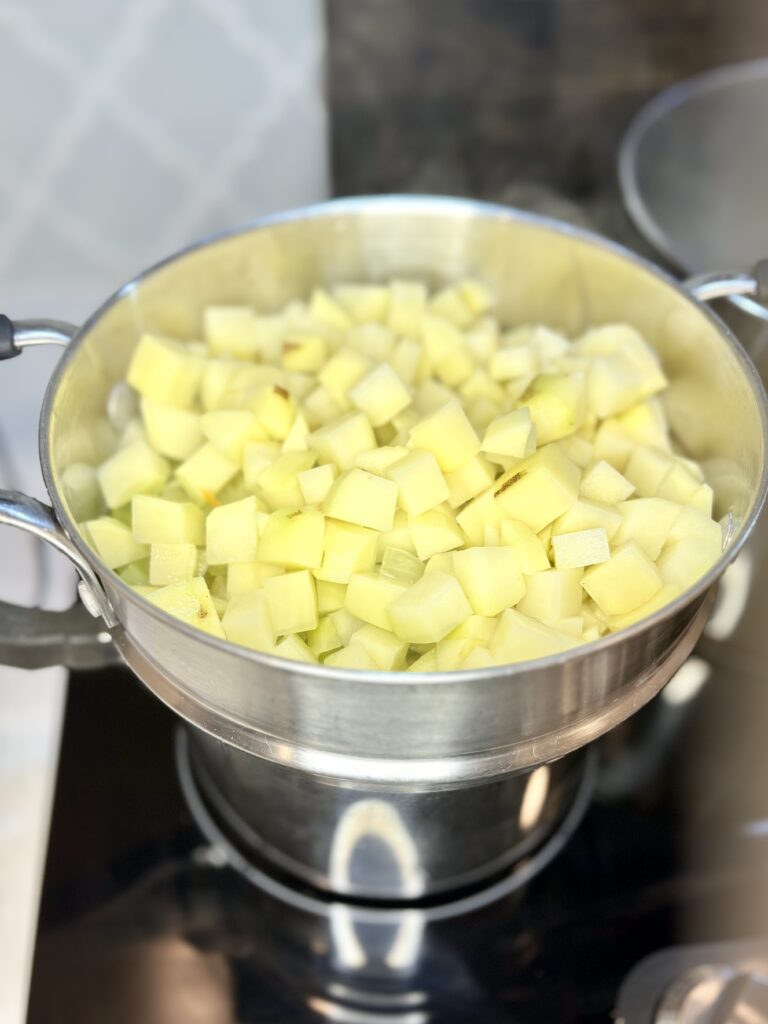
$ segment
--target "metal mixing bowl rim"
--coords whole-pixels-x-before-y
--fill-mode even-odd
[[[39,447],[42,472],[58,521],[79,551],[123,597],[156,620],[197,641],[229,655],[235,654],[255,664],[327,680],[336,679],[367,684],[431,685],[452,684],[476,679],[480,683],[502,677],[520,677],[532,672],[560,666],[606,651],[644,633],[706,592],[741,549],[753,527],[768,492],[768,464],[764,458],[768,433],[768,402],[760,376],[733,334],[711,309],[691,296],[677,280],[649,261],[617,243],[558,220],[480,200],[427,195],[395,194],[335,199],[281,213],[267,215],[201,239],[149,267],[109,296],[76,332],[52,374],[43,401],[39,431]],[[589,243],[637,266],[674,290],[714,325],[734,353],[759,404],[762,429],[763,463],[757,494],[734,539],[709,571],[683,594],[648,617],[623,630],[554,655],[481,669],[435,672],[373,671],[330,667],[293,661],[255,650],[207,634],[175,618],[138,595],[121,578],[97,559],[68,513],[55,486],[51,451],[54,399],[66,369],[90,331],[107,312],[152,275],[177,260],[221,241],[274,225],[373,209],[385,211],[493,218],[521,222]]]
[[[619,182],[625,206],[632,220],[639,231],[667,261],[684,273],[690,274],[718,268],[692,266],[676,248],[672,241],[652,214],[644,201],[637,177],[637,156],[643,137],[647,131],[660,117],[691,99],[721,87],[759,78],[768,78],[768,57],[731,64],[706,71],[669,86],[646,102],[633,118],[620,143],[617,165]],[[768,321],[768,308],[747,296],[733,296],[727,300],[756,318]]]

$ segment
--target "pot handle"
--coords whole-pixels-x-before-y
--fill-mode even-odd
[[[752,273],[727,273],[719,272],[698,274],[690,277],[684,283],[687,290],[700,301],[707,302],[720,298],[738,296],[749,296],[768,307],[768,259],[761,259],[754,267]]]
[[[51,507],[19,492],[0,489],[0,524],[17,527],[46,542],[67,556],[79,572],[78,592],[82,602],[64,611],[48,611],[0,602],[0,663],[22,668],[38,668],[55,665],[73,668],[88,668],[114,664],[120,659],[105,628],[115,626],[117,622],[114,612],[99,580],[91,567],[60,526]],[[77,329],[63,321],[41,320],[12,321],[0,314],[0,360],[15,357],[24,347],[48,344],[66,344]]]

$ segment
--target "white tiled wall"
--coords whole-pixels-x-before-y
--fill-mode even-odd
[[[323,91],[324,23],[320,0],[0,0],[0,311],[15,316],[51,316],[78,322],[115,288],[152,262],[199,237],[264,213],[322,199],[328,192],[327,130]],[[64,674],[57,669],[31,674],[0,668],[0,1022],[19,1024],[23,1019],[64,692]],[[17,486],[43,497],[36,457],[35,423],[46,380],[57,354],[52,351],[30,351],[0,367],[0,455],[0,486]],[[0,599],[34,600],[38,551],[15,530],[0,530]],[[63,559],[44,557],[49,569],[46,603],[65,604],[74,584]]]

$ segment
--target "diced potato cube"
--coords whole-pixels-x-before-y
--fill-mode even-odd
[[[260,589],[267,578],[282,574],[283,570],[281,567],[256,561],[249,562],[227,563],[226,596],[231,599],[249,591]]]
[[[119,450],[102,464],[97,471],[98,481],[107,506],[111,509],[116,509],[128,503],[135,494],[157,492],[168,479],[171,470],[168,462],[142,441],[137,441]]]
[[[464,337],[454,324],[437,315],[426,313],[422,318],[422,334],[425,352],[434,370],[435,375],[451,387],[456,387],[468,378],[474,368],[474,363],[471,357],[466,351]]]
[[[580,645],[580,640],[514,609],[507,609],[502,613],[499,625],[488,646],[495,663],[517,662],[557,654]]]
[[[467,638],[459,639],[450,639],[446,637],[437,643],[434,649],[436,660],[436,670],[441,672],[448,671],[457,671],[464,667],[466,659],[477,645],[473,640]]]
[[[503,519],[500,525],[500,540],[503,545],[511,547],[515,554],[520,569],[523,574],[528,575],[545,571],[551,568],[546,547],[538,535],[527,525],[516,520]]]
[[[298,412],[293,423],[281,446],[282,452],[302,452],[307,451],[309,447],[308,440],[310,429],[305,417],[301,412]]]
[[[435,457],[430,451],[415,449],[400,460],[392,463],[385,471],[386,477],[398,486],[398,505],[411,515],[417,516],[433,508],[448,498],[449,492],[446,482]]]
[[[316,580],[316,586],[319,615],[325,615],[343,608],[346,594],[346,585],[322,580]]]
[[[137,561],[132,562],[118,570],[118,574],[125,583],[134,588],[138,586],[149,586],[149,557],[147,556]],[[156,588],[149,588],[152,591]]]
[[[294,571],[265,580],[263,588],[270,620],[276,636],[281,636],[316,629],[318,622],[318,608],[314,579],[308,570]]]
[[[213,353],[229,355],[242,359],[256,358],[260,353],[261,347],[260,343],[261,337],[255,313],[249,306],[208,306],[204,311],[204,337]]]
[[[493,617],[505,609],[516,605],[525,593],[525,585],[516,553],[512,547],[474,547],[455,552],[453,556],[454,572],[473,610],[478,615]]]
[[[458,625],[472,614],[472,609],[456,577],[436,571],[425,575],[389,604],[389,615],[394,632],[402,640],[412,643],[429,643],[439,641]]]
[[[625,411],[664,388],[667,383],[656,354],[633,327],[625,324],[604,325],[586,332],[577,342],[575,346],[580,353],[592,356],[588,376],[589,405],[600,418],[605,418]]]
[[[295,509],[303,505],[303,496],[298,479],[298,473],[312,468],[318,456],[314,451],[282,453],[272,464],[259,472],[256,476],[256,489],[271,510]]]
[[[693,584],[711,568],[719,556],[719,551],[715,554],[711,548],[701,546],[696,538],[687,538],[666,545],[658,559],[657,564],[661,578],[665,584],[673,584],[685,589]]]
[[[615,545],[619,546],[631,540],[635,542],[651,560],[656,560],[670,536],[670,531],[682,510],[680,505],[661,498],[637,498],[619,502],[616,506],[622,517],[621,525],[613,538]]]
[[[650,600],[629,612],[622,615],[607,616],[608,627],[612,633],[625,628],[642,619],[647,617],[676,599],[683,591],[683,586],[676,584],[665,583]]]
[[[273,653],[280,657],[304,663],[313,664],[317,664],[317,659],[312,652],[304,640],[300,636],[290,635],[281,640],[274,648]]]
[[[503,518],[502,511],[495,501],[493,487],[468,503],[456,517],[456,521],[472,546],[481,546],[484,542],[484,532],[486,526],[499,526]]]
[[[694,494],[688,499],[687,504],[701,512],[711,518],[713,511],[714,497],[714,493],[711,487],[707,483],[702,483]]]
[[[318,335],[306,334],[301,335],[292,334],[282,343],[282,365],[284,369],[293,372],[305,372],[310,373],[318,370],[327,362],[328,350],[328,343],[326,339]]]
[[[157,543],[151,545],[149,576],[150,585],[163,586],[192,579],[198,571],[198,553],[195,545],[188,543]]]
[[[222,453],[239,466],[242,462],[245,445],[249,442],[267,439],[266,432],[255,415],[251,412],[240,410],[221,410],[202,415],[200,423],[203,433],[216,450]]]
[[[423,350],[417,342],[408,338],[401,338],[396,344],[391,352],[390,361],[393,369],[406,385],[413,386],[418,382],[424,359]]]
[[[331,464],[327,464],[302,471],[297,474],[297,479],[304,501],[305,505],[319,505],[326,499],[336,476],[336,468]]]
[[[430,377],[421,382],[417,390],[414,402],[415,408],[423,414],[431,413],[443,408],[447,404],[455,400],[455,395],[452,390]]]
[[[427,292],[426,287],[421,281],[395,280],[390,283],[390,299],[387,323],[391,330],[398,334],[408,336],[417,339],[421,337],[421,328],[422,318],[426,305]]]
[[[494,633],[498,625],[498,618],[481,615],[472,615],[452,630],[444,639],[469,639],[483,645],[487,645]]]
[[[410,450],[404,446],[396,446],[384,445],[362,453],[356,459],[356,466],[368,472],[382,476],[386,475],[386,468],[408,455]]]
[[[310,434],[308,440],[309,447],[316,452],[323,461],[335,463],[341,470],[348,470],[355,466],[357,457],[362,453],[376,448],[376,439],[370,422],[363,412],[354,412],[334,421]]]
[[[494,380],[503,381],[535,374],[539,368],[539,361],[535,352],[523,345],[502,348],[492,355],[489,366],[491,376]]]
[[[307,643],[314,656],[319,658],[323,655],[339,649],[343,645],[332,617],[320,615],[317,628],[308,633]]]
[[[351,613],[345,606],[330,613],[329,617],[333,622],[343,645],[347,645],[355,631],[363,625],[363,621]],[[346,586],[345,589],[345,599],[346,597]]]
[[[656,495],[661,484],[673,464],[672,457],[667,453],[655,449],[638,446],[633,449],[623,474],[635,487],[639,497],[651,497]]]
[[[243,467],[244,481],[247,488],[252,491],[257,490],[259,478],[263,471],[275,463],[281,453],[281,447],[278,441],[262,441],[260,442],[251,442],[245,445],[243,459]]]
[[[610,552],[607,535],[603,527],[575,532],[553,535],[552,542],[556,569],[565,569],[589,566],[607,561],[610,556]]]
[[[495,298],[491,289],[486,283],[476,279],[466,279],[459,284],[458,289],[462,298],[475,315],[481,315],[492,309],[495,303]]]
[[[584,619],[583,615],[564,617],[553,624],[554,628],[573,636],[578,637],[582,636],[584,625]]]
[[[216,495],[225,485],[235,477],[239,469],[238,465],[211,445],[207,443],[177,468],[175,474],[177,480],[191,497],[200,502],[211,505],[216,503]]]
[[[341,409],[349,409],[349,402],[347,397],[349,390],[369,372],[372,368],[371,360],[350,347],[343,347],[334,355],[318,373],[318,379],[327,392],[335,401]]]
[[[618,423],[638,444],[670,451],[669,432],[669,427],[664,409],[659,398],[652,398],[646,401],[633,406],[618,416]]]
[[[247,562],[256,560],[259,541],[258,516],[259,507],[255,497],[250,497],[240,501],[214,508],[209,514],[206,523],[206,557],[209,565],[221,565],[233,562]]]
[[[562,515],[573,505],[577,498],[581,471],[555,444],[540,449],[532,456],[498,480],[494,486],[495,500],[505,514],[529,525],[536,533]]]
[[[420,515],[409,517],[409,528],[417,556],[423,561],[435,554],[453,550],[463,546],[465,542],[464,533],[452,515],[439,508],[435,508]]]
[[[377,668],[387,672],[404,668],[408,644],[397,637],[390,631],[370,624],[366,624],[352,634],[350,645],[359,644],[367,651]]]
[[[322,562],[314,574],[318,580],[343,584],[348,583],[352,573],[373,570],[376,563],[377,535],[375,531],[356,525],[329,519],[326,523]]]
[[[343,474],[336,480],[325,502],[324,509],[328,516],[383,532],[392,529],[398,495],[397,484],[359,469],[354,468]]]
[[[571,533],[586,530],[600,528],[604,529],[609,541],[613,539],[622,525],[623,521],[621,513],[616,508],[597,502],[578,500],[560,517],[552,525],[552,535]]]
[[[485,317],[468,330],[465,337],[467,349],[479,365],[488,365],[492,357],[499,347],[499,331],[497,321],[491,317]]]
[[[608,419],[601,423],[596,432],[594,440],[594,456],[596,460],[603,460],[611,464],[617,470],[623,474],[630,456],[636,447],[636,443],[628,432],[623,429],[617,419]]]
[[[323,548],[325,532],[325,518],[320,510],[312,509],[285,513],[276,511],[269,518],[258,542],[257,557],[259,561],[295,569],[303,568],[318,569],[323,561]]]
[[[522,458],[534,453],[536,446],[536,435],[532,422],[529,407],[522,407],[492,420],[486,429],[482,444],[482,450],[489,453]]]
[[[141,409],[146,436],[150,445],[160,454],[176,460],[185,460],[204,444],[205,440],[201,425],[201,416],[195,412],[171,406],[143,397],[141,401]]]
[[[528,409],[533,423],[537,445],[544,445],[574,433],[583,424],[586,413],[586,392],[583,374],[574,373],[570,375],[552,374],[541,374],[537,376],[520,400]]]
[[[275,636],[269,614],[265,592],[261,590],[254,590],[237,595],[231,598],[222,619],[222,627],[228,640],[256,650],[269,651],[274,647]]]
[[[149,551],[146,545],[138,543],[134,538],[130,527],[112,517],[104,516],[81,524],[85,534],[101,560],[110,569],[120,568],[145,557]]]
[[[384,629],[392,630],[392,623],[389,613],[389,608],[394,600],[407,591],[408,587],[404,582],[385,577],[373,572],[353,573],[350,577],[345,600],[345,608],[358,619]]]
[[[476,646],[466,657],[461,664],[462,670],[474,670],[495,667],[496,661],[488,648],[484,646]]]
[[[495,469],[488,460],[482,454],[478,454],[469,460],[465,465],[450,473],[446,473],[444,477],[448,490],[448,505],[452,508],[458,507],[487,489],[492,484],[495,477]]]
[[[382,322],[386,319],[389,305],[389,291],[386,286],[369,284],[346,284],[335,286],[333,290],[335,297],[341,305],[352,317],[357,323]]]
[[[134,539],[138,544],[169,543],[190,543],[199,546],[205,542],[205,516],[199,507],[190,502],[178,502],[148,495],[136,494],[132,501],[132,527]]]
[[[342,406],[330,393],[324,386],[318,386],[311,391],[303,401],[302,410],[308,424],[313,430],[337,418],[347,406]]]
[[[605,615],[620,615],[629,612],[650,600],[662,586],[662,577],[654,564],[636,543],[629,541],[614,551],[610,560],[599,565],[592,566],[585,571],[582,580],[582,586]]]
[[[354,385],[348,392],[348,398],[356,408],[365,413],[372,426],[377,427],[389,422],[400,412],[412,403],[410,393],[391,366],[384,361]]]
[[[186,345],[178,341],[150,334],[143,334],[133,353],[128,369],[126,379],[140,394],[155,401],[180,408],[190,408],[198,393],[203,372],[204,360],[198,355],[192,354]]]
[[[676,461],[669,469],[667,473],[663,478],[656,492],[656,496],[687,505],[701,487],[701,482],[697,476],[693,475],[687,467],[681,462]]]
[[[349,315],[340,304],[325,289],[317,288],[312,292],[309,308],[310,317],[319,323],[345,331],[351,327],[353,322]]]
[[[287,389],[277,383],[260,389],[251,403],[251,409],[270,438],[282,441],[286,438],[293,424],[296,414],[296,404]]]
[[[582,469],[586,469],[593,461],[593,447],[591,442],[582,437],[577,434],[573,434],[558,440],[558,447],[574,462]]]
[[[583,474],[580,487],[581,496],[587,500],[613,505],[626,500],[635,490],[634,484],[627,479],[606,461],[601,460],[591,465]]]
[[[580,614],[583,597],[581,583],[583,572],[581,568],[567,568],[563,569],[551,569],[525,577],[525,594],[518,604],[518,610],[528,616],[550,624],[562,619]]]
[[[448,472],[458,469],[472,458],[480,449],[481,442],[458,401],[452,401],[425,417],[411,428],[410,435],[414,447],[426,449],[434,454],[441,469]]]
[[[151,593],[146,594],[147,599],[154,605],[186,623],[214,636],[225,638],[218,613],[205,580],[199,576],[190,580],[169,585],[158,589]]]
[[[343,647],[329,654],[324,661],[324,665],[335,668],[354,669],[373,671],[378,670],[378,666],[366,647],[360,643],[350,643],[349,646]]]
[[[416,555],[406,550],[388,545],[384,550],[380,568],[381,575],[410,584],[420,578],[424,572],[424,565]]]

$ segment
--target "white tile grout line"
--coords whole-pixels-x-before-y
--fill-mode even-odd
[[[190,235],[202,210],[208,209],[218,201],[223,201],[235,175],[253,154],[254,145],[276,121],[294,95],[309,81],[319,77],[319,65],[323,57],[325,42],[321,39],[313,39],[304,47],[305,53],[298,55],[288,74],[283,74],[269,98],[269,102],[257,107],[244,117],[234,133],[232,143],[223,153],[216,167],[198,191],[190,194],[185,204],[155,245],[158,251],[165,251]]]
[[[278,60],[273,49],[266,44],[264,35],[252,27],[237,3],[232,0],[195,0],[197,7],[223,29],[230,44],[233,48],[249,54],[261,62],[270,77],[281,78],[284,64]]]
[[[115,41],[103,49],[91,75],[82,81],[74,105],[61,120],[49,138],[47,147],[42,149],[39,161],[16,193],[9,217],[3,230],[3,245],[0,251],[0,273],[9,267],[16,249],[27,228],[29,220],[46,200],[51,185],[59,172],[66,166],[92,122],[92,115],[102,106],[111,83],[133,59],[145,38],[147,27],[156,21],[167,5],[167,0],[133,0],[126,13],[114,28]]]

